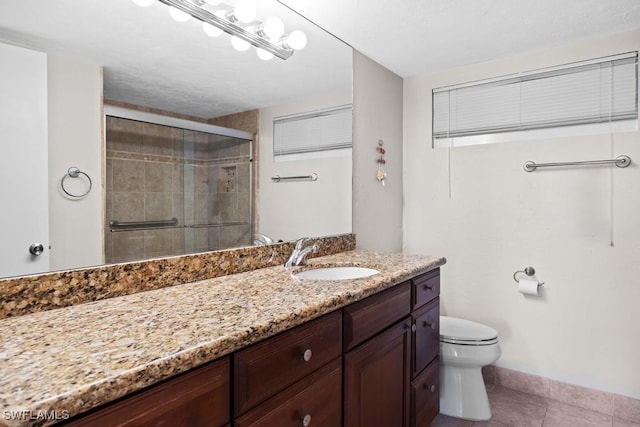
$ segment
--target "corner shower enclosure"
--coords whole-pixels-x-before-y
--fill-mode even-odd
[[[186,254],[248,245],[252,244],[253,224],[251,164],[253,135],[246,132],[117,107],[108,107],[106,111],[106,200],[105,259],[107,263],[134,261],[148,258]]]

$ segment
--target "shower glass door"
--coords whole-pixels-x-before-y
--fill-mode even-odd
[[[252,177],[251,164],[252,136],[245,132],[123,109],[115,107],[106,112],[106,200],[105,261],[110,263],[186,254],[250,245],[253,240]]]

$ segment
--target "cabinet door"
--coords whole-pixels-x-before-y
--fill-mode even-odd
[[[411,314],[414,320],[415,329],[414,336],[414,354],[413,361],[412,378],[423,370],[439,353],[439,300],[437,297],[435,300]]]
[[[411,427],[429,427],[439,412],[439,368],[437,357],[411,384],[411,410],[412,416]]]
[[[344,426],[349,427],[361,426],[365,427],[376,426],[399,427],[408,425],[409,405],[408,393],[409,389],[410,347],[411,343],[410,330],[410,319],[406,318],[356,348],[345,355],[344,370],[345,374],[344,395]]]
[[[227,425],[230,420],[230,378],[229,357],[194,370],[161,384],[154,386],[137,394],[105,407],[69,423],[71,426],[112,427],[172,426],[171,427],[209,426],[213,427]]]
[[[304,426],[315,427],[325,426],[330,427],[341,426],[341,395],[342,391],[341,358],[336,358],[335,360],[254,408],[235,421],[235,427],[268,427],[272,426],[287,427],[300,427]]]

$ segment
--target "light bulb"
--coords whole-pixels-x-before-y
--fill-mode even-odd
[[[288,37],[286,42],[292,49],[299,50],[303,49],[307,43],[307,37],[303,32],[299,30],[294,30],[296,31],[291,32]]]
[[[263,27],[264,32],[270,39],[275,40],[279,39],[283,35],[284,31],[284,24],[279,18],[275,17],[270,17],[265,20]]]
[[[155,1],[156,0],[133,0],[133,2],[137,5],[141,7],[148,7],[152,5]]]
[[[252,0],[238,0],[235,6],[233,14],[239,21],[245,23],[249,23],[253,21],[256,17],[257,12],[256,7]]]
[[[234,49],[235,49],[240,52],[245,51],[251,46],[250,43],[236,36],[232,36],[231,39],[231,43]]]
[[[275,55],[261,48],[257,48],[257,56],[261,59],[265,61],[267,61],[273,58],[274,56]]]
[[[212,37],[216,37],[220,36],[223,32],[223,30],[215,26],[205,22],[203,22],[202,27],[204,31],[208,36]]]
[[[185,22],[190,19],[190,15],[189,14],[181,10],[174,8],[176,7],[169,6],[169,12],[171,16],[175,21],[180,22]]]

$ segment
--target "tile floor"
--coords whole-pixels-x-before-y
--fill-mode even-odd
[[[473,427],[483,426],[496,427],[511,426],[518,427],[522,426],[555,427],[640,427],[640,422],[620,418],[560,402],[555,400],[506,388],[500,385],[493,385],[487,384],[487,390],[492,410],[492,417],[491,421],[475,422],[439,415],[430,427]]]

